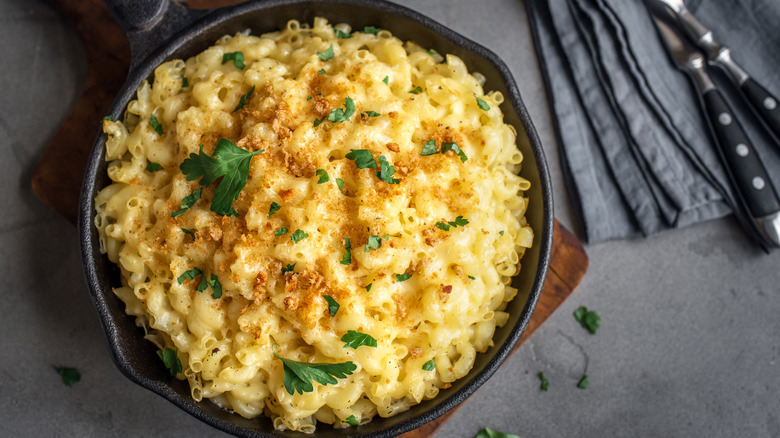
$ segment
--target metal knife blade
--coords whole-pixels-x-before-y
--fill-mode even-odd
[[[717,41],[711,30],[701,23],[687,8],[683,0],[651,0],[651,5],[664,5],[668,13],[673,14],[686,33],[699,47],[705,51],[708,59],[724,68],[728,72],[730,77],[743,93],[755,111],[763,120],[766,126],[774,135],[778,141],[776,146],[780,147],[780,106],[777,98],[755,80],[732,58],[730,49]]]
[[[650,12],[658,30],[670,53],[681,69],[688,71],[693,77],[705,104],[705,109],[716,135],[722,158],[738,191],[745,203],[755,226],[765,241],[776,247],[780,247],[780,201],[763,164],[732,110],[704,68],[706,64],[704,55],[697,49],[669,23],[670,15],[651,6]]]

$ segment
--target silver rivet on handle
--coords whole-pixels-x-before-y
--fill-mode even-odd
[[[724,113],[719,114],[718,119],[719,123],[722,125],[726,126],[731,124],[732,120],[732,118],[730,114],[724,112]]]
[[[736,152],[740,157],[744,157],[748,156],[749,152],[749,148],[745,144],[741,143],[736,146]]]
[[[775,99],[771,97],[766,97],[763,102],[764,107],[768,110],[773,110],[777,107],[777,103]]]
[[[757,190],[762,190],[765,186],[765,182],[763,178],[761,177],[754,177],[752,181],[752,183],[753,187]]]

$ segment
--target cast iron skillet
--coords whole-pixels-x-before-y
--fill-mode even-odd
[[[142,80],[151,79],[155,66],[174,58],[186,59],[212,45],[220,36],[248,29],[257,34],[283,28],[291,18],[310,24],[316,16],[324,16],[332,23],[349,23],[355,30],[371,25],[387,29],[402,40],[411,40],[442,53],[452,53],[463,59],[471,71],[479,71],[486,77],[485,90],[498,90],[506,97],[502,107],[506,120],[518,130],[518,146],[524,155],[522,175],[531,182],[530,203],[526,216],[535,233],[533,246],[522,259],[522,271],[512,281],[520,291],[508,308],[511,317],[505,326],[496,330],[493,347],[478,356],[472,370],[432,400],[425,401],[406,412],[386,419],[378,417],[366,425],[344,429],[334,429],[326,425],[319,425],[316,434],[322,437],[391,437],[416,428],[440,416],[463,401],[491,376],[511,352],[521,336],[536,305],[547,271],[551,252],[553,221],[551,188],[542,148],[513,78],[505,64],[489,50],[453,32],[444,26],[412,10],[390,3],[366,0],[311,1],[303,0],[264,0],[211,11],[194,11],[168,0],[106,0],[131,41],[132,61],[129,75],[111,108],[110,115],[119,118]],[[99,253],[97,233],[93,224],[95,215],[93,201],[98,191],[109,184],[104,157],[105,136],[99,133],[92,149],[84,179],[79,208],[79,228],[82,256],[87,282],[108,339],[113,360],[122,373],[137,384],[156,393],[197,418],[221,430],[243,437],[306,436],[297,432],[277,432],[266,417],[250,420],[224,411],[207,401],[196,403],[191,398],[188,383],[171,378],[156,356],[154,345],[142,338],[142,332],[125,312],[125,306],[112,292],[112,287],[120,285],[118,269]]]

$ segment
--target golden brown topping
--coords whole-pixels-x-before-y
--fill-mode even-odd
[[[389,150],[398,153],[396,152],[400,152],[400,148],[398,144],[396,143],[387,143],[386,146]]]

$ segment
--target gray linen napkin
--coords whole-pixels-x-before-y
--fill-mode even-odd
[[[594,242],[640,235],[647,236],[666,230],[735,213],[739,222],[747,227],[749,219],[731,185],[720,159],[693,85],[688,77],[674,67],[641,0],[530,0],[528,6],[536,44],[556,120],[564,171],[571,194],[579,211],[587,241]],[[733,55],[759,82],[776,95],[780,94],[780,34],[780,2],[773,0],[753,0],[738,2],[690,0],[687,5],[721,42],[731,47]],[[765,130],[724,73],[712,68],[710,72],[732,106],[765,164],[775,186],[780,190],[780,148]]]

